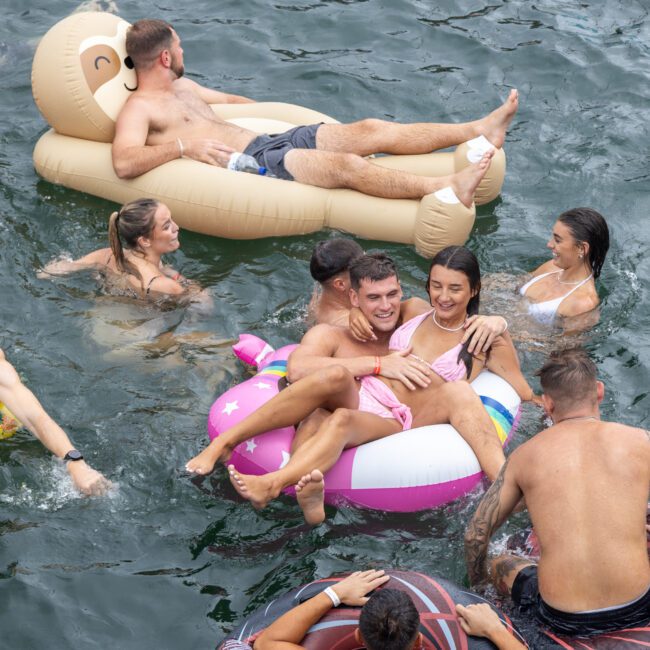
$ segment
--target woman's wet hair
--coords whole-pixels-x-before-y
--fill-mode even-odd
[[[435,266],[439,266],[463,273],[468,279],[471,292],[475,294],[470,299],[467,306],[467,317],[479,314],[481,282],[480,266],[476,256],[467,248],[463,246],[448,246],[435,255],[432,260],[425,287],[428,294],[431,271]],[[464,362],[467,369],[467,376],[471,374],[473,363],[473,356],[467,351],[471,338],[463,345],[457,360]]]
[[[558,217],[559,221],[568,227],[577,243],[583,242],[589,244],[588,260],[595,280],[599,277],[610,245],[609,229],[603,216],[598,212],[590,208],[574,208],[563,213]]]
[[[364,255],[364,251],[358,243],[351,239],[339,237],[321,241],[317,243],[313,251],[310,263],[310,272],[314,280],[322,284],[326,282],[338,274],[348,270],[351,264],[358,258]]]
[[[171,48],[173,40],[173,34],[171,25],[163,20],[155,19],[143,19],[132,24],[127,31],[126,38],[126,50],[136,70],[150,67],[153,62],[163,50]]]
[[[568,349],[552,351],[542,368],[535,374],[539,377],[543,392],[550,397],[561,408],[574,404],[597,401],[597,371],[594,363],[583,348],[576,347]]]
[[[419,614],[410,596],[405,592],[390,588],[383,588],[374,592],[361,610],[359,621],[359,629],[368,650],[409,650],[418,635],[420,619]]]
[[[396,267],[394,261],[389,257],[383,253],[374,253],[372,254],[366,254],[355,260],[349,267],[351,287],[356,291],[359,290],[362,280],[368,280],[372,282],[380,281],[393,276],[399,279]]]
[[[140,277],[140,272],[125,258],[124,249],[134,250],[138,249],[138,238],[143,237],[150,237],[155,226],[155,214],[160,204],[156,199],[142,198],[125,204],[118,212],[114,212],[110,215],[108,232],[110,245],[117,267],[120,271]]]

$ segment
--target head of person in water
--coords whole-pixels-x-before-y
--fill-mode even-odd
[[[547,245],[552,250],[555,262],[560,268],[569,268],[578,264],[586,264],[595,279],[599,278],[610,244],[609,230],[603,215],[590,208],[574,208],[561,214],[554,226],[551,237]]]
[[[179,248],[178,227],[172,219],[169,208],[164,204],[150,198],[144,198],[127,203],[118,211],[112,213],[109,219],[109,241],[112,252],[119,270],[139,276],[137,270],[128,260],[125,255],[125,249],[130,250],[144,258],[150,257],[153,263],[157,263],[161,255],[175,251]]]
[[[396,267],[392,259],[383,253],[365,254],[350,265],[350,301],[352,306],[359,308],[366,318],[376,334],[382,333],[388,334],[395,330],[400,314],[400,305],[402,297],[402,292]]]
[[[150,70],[158,60],[173,72],[177,78],[183,76],[184,72],[183,57],[183,52],[180,46],[180,40],[170,23],[157,19],[145,19],[135,22],[128,30],[126,36],[126,51],[137,73]]]
[[[315,245],[310,262],[310,271],[312,278],[320,284],[324,291],[331,291],[348,296],[350,286],[349,266],[365,253],[360,245],[351,239],[340,237],[334,238],[320,241]]]
[[[475,255],[467,248],[463,246],[449,246],[437,253],[432,260],[426,284],[426,289],[438,323],[448,324],[452,329],[461,325],[470,316],[478,314],[480,302],[481,278],[479,263]],[[472,357],[467,351],[468,342],[463,346],[459,358],[465,363],[469,376],[472,368]]]
[[[568,417],[575,412],[577,417],[583,415],[587,417],[598,411],[598,406],[604,396],[604,384],[597,380],[597,371],[595,365],[583,348],[571,348],[552,352],[540,370],[536,373],[540,380],[543,393],[542,398],[546,411],[556,424],[564,417]]]
[[[359,626],[356,632],[357,641],[369,650],[414,650],[421,647],[421,636],[419,632],[419,614],[410,596],[405,592],[390,588],[382,588],[371,595],[361,610],[359,621]]]

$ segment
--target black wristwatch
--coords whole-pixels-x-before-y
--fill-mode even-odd
[[[83,460],[84,458],[82,454],[77,450],[76,449],[72,449],[66,453],[63,459],[65,461],[76,461]]]

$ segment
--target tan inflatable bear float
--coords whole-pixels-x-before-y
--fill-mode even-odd
[[[366,238],[414,244],[421,254],[430,256],[449,244],[464,244],[474,223],[475,211],[462,205],[449,188],[425,197],[421,201],[381,199],[349,190],[329,190],[293,182],[236,172],[186,159],[173,160],[133,180],[120,180],[112,169],[111,148],[115,119],[137,80],[125,50],[125,34],[129,24],[111,13],[76,13],[56,24],[41,40],[33,61],[32,84],[35,102],[52,129],[41,137],[34,151],[35,170],[48,181],[121,203],[142,197],[153,197],[167,204],[181,228],[236,240],[310,233],[326,227],[347,231]],[[261,103],[237,105],[213,105],[216,115],[260,133],[281,132],[296,125],[336,121],[316,111],[285,103]],[[424,175],[439,176],[456,172],[479,157],[488,142],[481,138],[458,147],[454,153],[440,153],[411,156],[382,156],[373,159],[372,163]],[[505,173],[505,154],[499,149],[474,198],[478,205],[492,201],[499,194]]]

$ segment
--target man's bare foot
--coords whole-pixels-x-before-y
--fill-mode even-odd
[[[307,474],[301,478],[295,487],[297,500],[303,512],[306,522],[311,525],[316,525],[321,523],[325,520],[324,501],[324,484],[323,475],[320,470],[312,470],[311,473]]]
[[[518,108],[518,91],[513,89],[504,103],[498,108],[482,119],[478,121],[478,134],[486,137],[490,143],[497,148],[501,148],[505,142],[506,132]]]
[[[215,464],[220,461],[225,462],[230,459],[232,452],[232,447],[226,443],[222,436],[218,436],[200,453],[186,463],[186,470],[194,473],[203,475],[208,474],[213,471]]]
[[[254,508],[258,509],[262,509],[266,507],[270,501],[278,496],[280,492],[273,484],[270,478],[266,475],[257,476],[238,473],[233,465],[229,465],[228,468],[230,482],[241,497],[251,502]]]
[[[495,150],[491,147],[483,156],[480,161],[469,166],[450,177],[450,184],[458,199],[467,207],[471,207],[476,189],[488,170],[492,157],[494,156]]]

